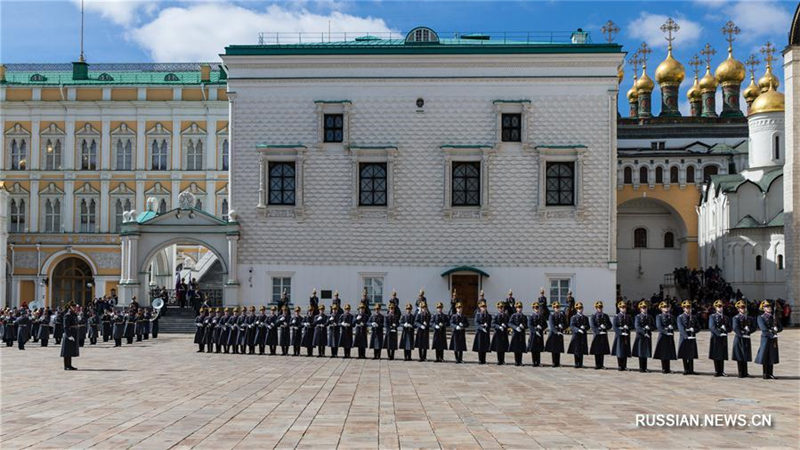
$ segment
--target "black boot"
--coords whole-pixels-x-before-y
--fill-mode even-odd
[[[647,358],[639,357],[639,371],[645,373],[647,373]]]
[[[738,377],[741,378],[745,378],[748,376],[747,369],[747,362],[745,361],[737,361]]]
[[[559,367],[560,365],[560,353],[556,352],[553,352],[552,355],[553,367]]]
[[[668,374],[671,372],[670,367],[670,360],[663,359],[662,361],[661,359],[662,369],[662,373],[667,374]]]
[[[595,369],[597,370],[604,369],[603,361],[604,359],[604,355],[600,354],[596,354],[595,357]]]

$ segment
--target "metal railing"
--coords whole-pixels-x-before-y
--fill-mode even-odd
[[[203,301],[212,307],[223,306],[223,290],[220,288],[202,288],[198,290],[203,294]],[[168,298],[166,302],[166,307],[175,307],[179,306],[176,291],[175,289],[166,289],[166,291]],[[150,299],[151,301],[157,298],[162,298],[162,289],[155,289],[150,292]],[[191,306],[187,300],[185,305]]]
[[[475,45],[489,45],[506,44],[510,45],[547,44],[578,44],[591,43],[590,33],[585,31],[547,31],[543,32],[446,32],[437,33],[440,40],[450,44]],[[258,32],[258,45],[334,44],[341,45],[386,45],[397,44],[399,40],[405,40],[406,32],[389,31],[383,32]]]

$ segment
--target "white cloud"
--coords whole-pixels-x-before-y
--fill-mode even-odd
[[[639,39],[645,41],[649,46],[659,48],[666,47],[665,35],[660,29],[661,25],[665,23],[668,18],[667,15],[654,14],[642,12],[639,17],[630,22],[627,27],[628,33],[632,38]],[[689,46],[697,42],[700,36],[703,27],[698,23],[676,15],[674,19],[678,24],[680,28],[675,34],[675,43],[685,47]]]
[[[777,2],[767,2],[741,1],[730,7],[730,14],[731,18],[741,30],[740,39],[745,42],[751,42],[757,39],[767,36],[774,36],[777,30],[782,37],[788,28],[789,30],[792,17],[790,12]]]
[[[271,5],[264,11],[256,11],[232,4],[220,3],[205,3],[178,7],[171,7],[161,10],[153,20],[129,31],[128,37],[146,50],[154,61],[216,60],[227,44],[256,44],[259,32],[282,33],[315,32],[327,32],[329,25],[332,32],[371,32],[378,33],[392,31],[381,18],[361,17],[334,11],[324,14],[310,12],[306,9],[289,8],[278,5]]]
[[[102,17],[120,25],[127,26],[133,25],[138,21],[140,12],[144,11],[148,13],[155,11],[158,6],[158,0],[84,0],[84,8],[87,13],[95,12],[101,15]],[[73,4],[79,9],[81,5],[81,0],[72,0]]]

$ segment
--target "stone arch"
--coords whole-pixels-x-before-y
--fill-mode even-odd
[[[152,261],[157,256],[158,252],[169,246],[177,244],[186,244],[199,245],[205,247],[215,255],[222,264],[223,274],[228,274],[228,268],[227,255],[223,257],[223,253],[212,244],[201,239],[185,236],[175,237],[162,242],[163,243],[152,246],[141,260],[138,269],[139,273],[146,271],[147,267]]]

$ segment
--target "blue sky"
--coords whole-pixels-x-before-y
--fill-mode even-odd
[[[536,1],[521,2],[499,1],[339,1],[333,0],[286,2],[228,1],[86,0],[85,51],[89,62],[122,62],[218,60],[218,55],[228,43],[256,43],[259,31],[305,32],[326,32],[329,21],[332,31],[366,32],[405,31],[418,25],[427,25],[439,31],[480,32],[524,31],[569,31],[580,27],[591,32],[593,41],[602,41],[600,27],[611,18],[621,29],[615,40],[628,51],[635,50],[644,40],[654,47],[648,65],[651,78],[657,65],[666,55],[666,42],[659,27],[669,15],[682,27],[677,33],[674,55],[687,69],[687,79],[681,89],[682,95],[691,83],[691,69],[686,62],[708,42],[717,50],[712,69],[724,59],[727,45],[720,30],[727,20],[732,20],[743,30],[734,44],[734,55],[743,62],[750,53],[757,53],[768,39],[777,47],[776,58],[786,44],[789,26],[796,2],[778,1],[730,1],[722,0],[622,2]],[[6,63],[29,62],[68,62],[76,59],[79,52],[80,0],[43,1],[29,0],[22,1],[0,0],[0,61]],[[627,66],[622,91],[630,88],[631,69]],[[782,80],[780,64],[775,65],[776,75]],[[757,78],[763,71],[763,63],[757,71]]]

